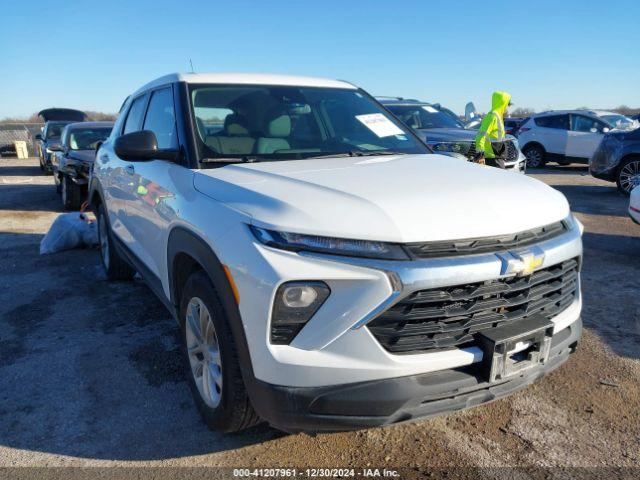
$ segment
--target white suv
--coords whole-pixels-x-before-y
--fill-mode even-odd
[[[587,163],[599,145],[605,133],[614,128],[624,128],[633,124],[632,120],[615,112],[584,110],[551,111],[538,114],[531,117],[521,127],[518,134],[518,139],[523,152],[527,158],[527,166],[534,168],[544,167],[547,162],[553,161],[565,166],[571,163]]]
[[[343,81],[287,76],[236,74],[173,74],[147,84],[128,98],[110,137],[98,150],[91,182],[90,199],[98,219],[102,263],[110,279],[130,279],[137,270],[180,323],[185,362],[194,399],[207,425],[226,432],[241,429],[263,420],[285,431],[338,430],[389,424],[484,403],[518,390],[564,362],[577,345],[581,333],[579,272],[582,252],[581,228],[561,194],[537,180],[435,154],[366,92]]]

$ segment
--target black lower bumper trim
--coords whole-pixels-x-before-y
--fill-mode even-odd
[[[289,432],[310,431],[339,431],[386,425],[463,409],[490,402],[508,395],[527,386],[564,363],[575,349],[581,336],[582,323],[580,318],[569,327],[554,334],[548,361],[544,364],[524,371],[519,375],[505,381],[490,383],[482,380],[477,363],[468,367],[410,376],[323,387],[292,387],[276,386],[254,379],[247,384],[254,407],[263,418],[276,428]]]

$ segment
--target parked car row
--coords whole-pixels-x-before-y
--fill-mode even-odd
[[[110,135],[114,122],[88,122],[86,114],[80,111],[66,108],[53,108],[44,110],[38,113],[46,120],[41,134],[35,135],[39,145],[39,158],[41,170],[53,175],[57,193],[60,193],[64,208],[68,210],[77,210],[86,199],[89,174],[93,164],[97,147]]]
[[[224,432],[241,430],[264,420],[284,431],[332,431],[393,424],[478,405],[518,391],[566,361],[580,343],[582,227],[561,193],[533,178],[469,162],[453,148],[434,153],[424,142],[469,144],[472,140],[444,110],[421,102],[383,106],[366,92],[348,82],[318,78],[243,74],[173,74],[150,81],[127,98],[109,137],[99,144],[89,185],[89,201],[97,217],[101,263],[110,280],[127,280],[139,273],[179,323],[182,340],[182,355],[194,401],[206,425]],[[64,140],[73,154],[70,126]]]

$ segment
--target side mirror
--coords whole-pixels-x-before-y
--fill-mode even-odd
[[[56,143],[48,146],[48,149],[54,152],[62,152],[63,150],[63,149],[61,145],[62,144]]]
[[[147,161],[157,159],[175,160],[177,156],[177,151],[173,150],[158,150],[157,139],[154,133],[148,130],[144,130],[123,135],[117,138],[114,143],[114,148],[116,155],[122,159],[130,161]]]
[[[42,139],[42,135],[40,134],[36,134],[35,137],[36,140],[40,140],[41,141]]]

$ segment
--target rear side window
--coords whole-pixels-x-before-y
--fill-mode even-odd
[[[599,120],[580,115],[572,115],[571,120],[571,128],[573,131],[584,132],[591,132],[593,128],[597,132],[601,132],[606,125]]]
[[[146,101],[146,95],[142,95],[134,100],[130,108],[124,127],[123,134],[125,134],[141,130],[142,121],[144,116],[144,109]]]
[[[547,116],[535,118],[535,122],[537,126],[541,127],[568,130],[568,115],[551,115]]]
[[[174,107],[172,89],[170,88],[165,88],[152,93],[144,124],[144,130],[149,130],[155,133],[157,140],[159,149],[176,149],[178,144],[176,132]]]

